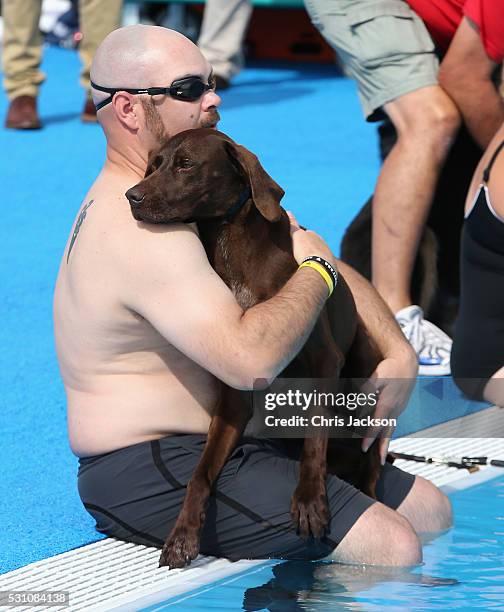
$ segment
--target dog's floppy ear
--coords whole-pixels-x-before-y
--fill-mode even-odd
[[[275,222],[280,219],[282,212],[280,202],[285,192],[267,173],[261,165],[257,157],[244,147],[231,142],[226,145],[232,159],[239,165],[248,181],[252,192],[252,198],[257,208],[263,217],[271,222]]]

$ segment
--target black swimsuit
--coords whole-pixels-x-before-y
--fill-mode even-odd
[[[504,219],[500,218],[492,208],[487,185],[492,167],[504,144],[504,140],[496,150],[483,174],[483,181],[476,196],[474,205],[466,217],[462,233],[461,250],[461,292],[460,309],[455,328],[455,335],[451,357],[451,366],[453,377],[460,388],[471,398],[482,400],[484,387],[488,381],[504,364]]]

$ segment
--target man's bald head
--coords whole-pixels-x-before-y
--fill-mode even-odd
[[[105,87],[144,88],[156,86],[169,86],[172,80],[179,75],[180,70],[191,73],[191,65],[201,65],[201,52],[192,42],[180,33],[163,27],[142,25],[134,25],[118,29],[110,33],[97,49],[91,68],[91,81]],[[96,103],[108,97],[108,94],[92,89],[93,101]]]
[[[115,90],[114,95],[92,88],[94,103],[106,101],[97,114],[107,140],[108,151],[121,151],[121,156],[139,159],[146,163],[149,152],[155,149],[166,139],[183,130],[202,127],[213,127],[218,123],[220,98],[211,87],[206,87],[197,99],[179,99],[166,93],[151,95],[144,93],[138,94],[124,89],[140,90],[152,87],[169,88],[174,81],[193,76],[208,85],[211,74],[211,66],[194,43],[181,34],[163,27],[136,25],[114,30],[106,37],[97,50],[91,69],[91,80],[95,85]]]

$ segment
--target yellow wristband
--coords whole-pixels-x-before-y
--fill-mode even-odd
[[[329,292],[328,297],[331,295],[334,289],[334,283],[332,278],[326,270],[323,265],[313,260],[305,261],[301,264],[300,263],[299,269],[304,267],[308,267],[313,269],[317,271],[322,277],[326,283],[328,287]]]

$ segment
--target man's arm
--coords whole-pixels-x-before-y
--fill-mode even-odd
[[[353,295],[361,322],[366,327],[366,333],[376,345],[381,354],[386,358],[392,356],[403,359],[412,377],[416,376],[416,371],[418,359],[410,344],[406,339],[388,306],[370,283],[354,269],[342,261],[338,261],[337,265],[349,286]]]
[[[446,55],[440,67],[439,76],[440,84],[455,102],[461,113],[465,123],[473,137],[484,150],[487,146],[504,119],[504,104],[492,80],[492,75],[497,64],[486,54],[478,27],[469,18],[463,17]]]
[[[338,262],[338,267],[348,284],[353,294],[359,316],[359,324],[364,327],[364,333],[377,347],[383,358],[370,377],[370,381],[379,389],[380,393],[374,416],[381,419],[398,417],[407,405],[418,371],[418,357],[406,339],[389,308],[371,284],[352,268],[343,262]],[[380,453],[383,464],[387,455],[389,441],[394,428],[370,427],[362,443],[363,450],[367,451],[376,437],[380,435]]]
[[[251,389],[256,379],[270,381],[276,377],[301,349],[311,331],[327,297],[328,292],[326,283],[316,271],[304,268],[298,271],[274,297],[243,312],[229,289],[211,267],[198,237],[190,228],[178,226],[166,227],[159,229],[144,230],[135,244],[135,251],[121,265],[128,267],[122,272],[130,279],[125,299],[126,305],[149,321],[166,340],[195,362],[234,388]],[[297,256],[316,254],[328,259],[331,254],[322,239],[312,232],[304,232],[300,235],[297,230],[296,244],[303,243]]]

